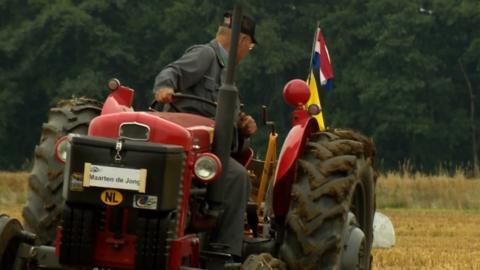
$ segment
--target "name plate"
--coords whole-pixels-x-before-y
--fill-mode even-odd
[[[135,169],[114,167],[97,165],[89,163],[85,163],[83,185],[85,187],[100,187],[118,189],[137,191],[141,193],[145,193],[147,172],[147,169]]]

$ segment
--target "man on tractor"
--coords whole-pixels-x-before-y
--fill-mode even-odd
[[[218,96],[218,87],[224,82],[229,50],[231,46],[232,13],[228,12],[224,14],[224,22],[219,26],[215,39],[206,44],[195,45],[187,49],[185,53],[177,60],[166,66],[155,78],[154,90],[155,100],[166,105],[164,109],[169,110],[175,108],[182,112],[194,113],[211,118],[215,116],[215,108],[204,103],[193,100],[175,100],[174,93],[178,92],[198,96],[216,103]],[[223,201],[207,201],[206,216],[218,217],[215,229],[210,238],[210,243],[220,244],[223,248],[222,252],[230,253],[235,260],[240,259],[242,253],[244,214],[250,193],[251,185],[246,169],[237,161],[230,158],[223,178],[218,181],[224,181],[225,190],[221,190],[227,195]],[[257,128],[255,121],[252,117],[240,111],[239,103],[237,100],[237,115],[232,152],[241,151],[243,143],[248,137],[256,132]],[[236,59],[236,64],[243,60],[256,43],[254,35],[255,31],[255,21],[249,16],[243,16],[241,21],[240,34]]]

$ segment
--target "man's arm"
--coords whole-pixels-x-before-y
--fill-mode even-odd
[[[176,91],[181,91],[189,88],[199,82],[204,75],[208,70],[214,59],[216,59],[215,53],[212,48],[208,47],[208,45],[200,45],[189,48],[182,57],[170,64],[159,73],[155,78],[154,91],[156,100],[163,103],[171,102],[171,96]]]

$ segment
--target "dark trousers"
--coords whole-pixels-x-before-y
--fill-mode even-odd
[[[210,241],[213,243],[219,243],[227,246],[226,252],[233,254],[231,255],[241,256],[243,242],[244,216],[251,189],[251,183],[246,169],[234,159],[230,158],[225,177],[217,181],[225,181],[224,199],[223,212],[220,216],[216,227],[212,233]]]

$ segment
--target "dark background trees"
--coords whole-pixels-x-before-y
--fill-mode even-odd
[[[269,105],[271,116],[277,123],[284,138],[290,124],[290,109],[282,102],[281,91],[287,80],[306,77],[313,33],[317,20],[322,27],[332,59],[335,73],[334,91],[321,93],[328,127],[351,127],[373,137],[378,147],[379,163],[383,169],[395,169],[407,160],[416,170],[432,171],[441,166],[447,167],[466,166],[472,159],[472,136],[470,112],[470,98],[465,77],[471,82],[473,93],[479,92],[480,76],[480,3],[475,0],[396,1],[392,0],[336,1],[301,1],[245,0],[241,5],[257,19],[257,36],[260,43],[240,67],[237,80],[246,109],[259,119],[261,104]],[[235,1],[211,1],[189,0],[166,1],[54,0],[0,0],[0,169],[18,169],[31,157],[49,108],[59,100],[73,96],[88,96],[103,100],[108,93],[105,86],[109,78],[116,77],[136,90],[135,108],[145,110],[150,99],[154,76],[165,65],[179,56],[190,44],[207,42],[212,38],[224,12],[232,7]],[[253,141],[259,147],[267,139],[262,129]],[[431,12],[419,12],[420,7],[424,9]],[[465,75],[460,66],[461,61],[465,70]]]

